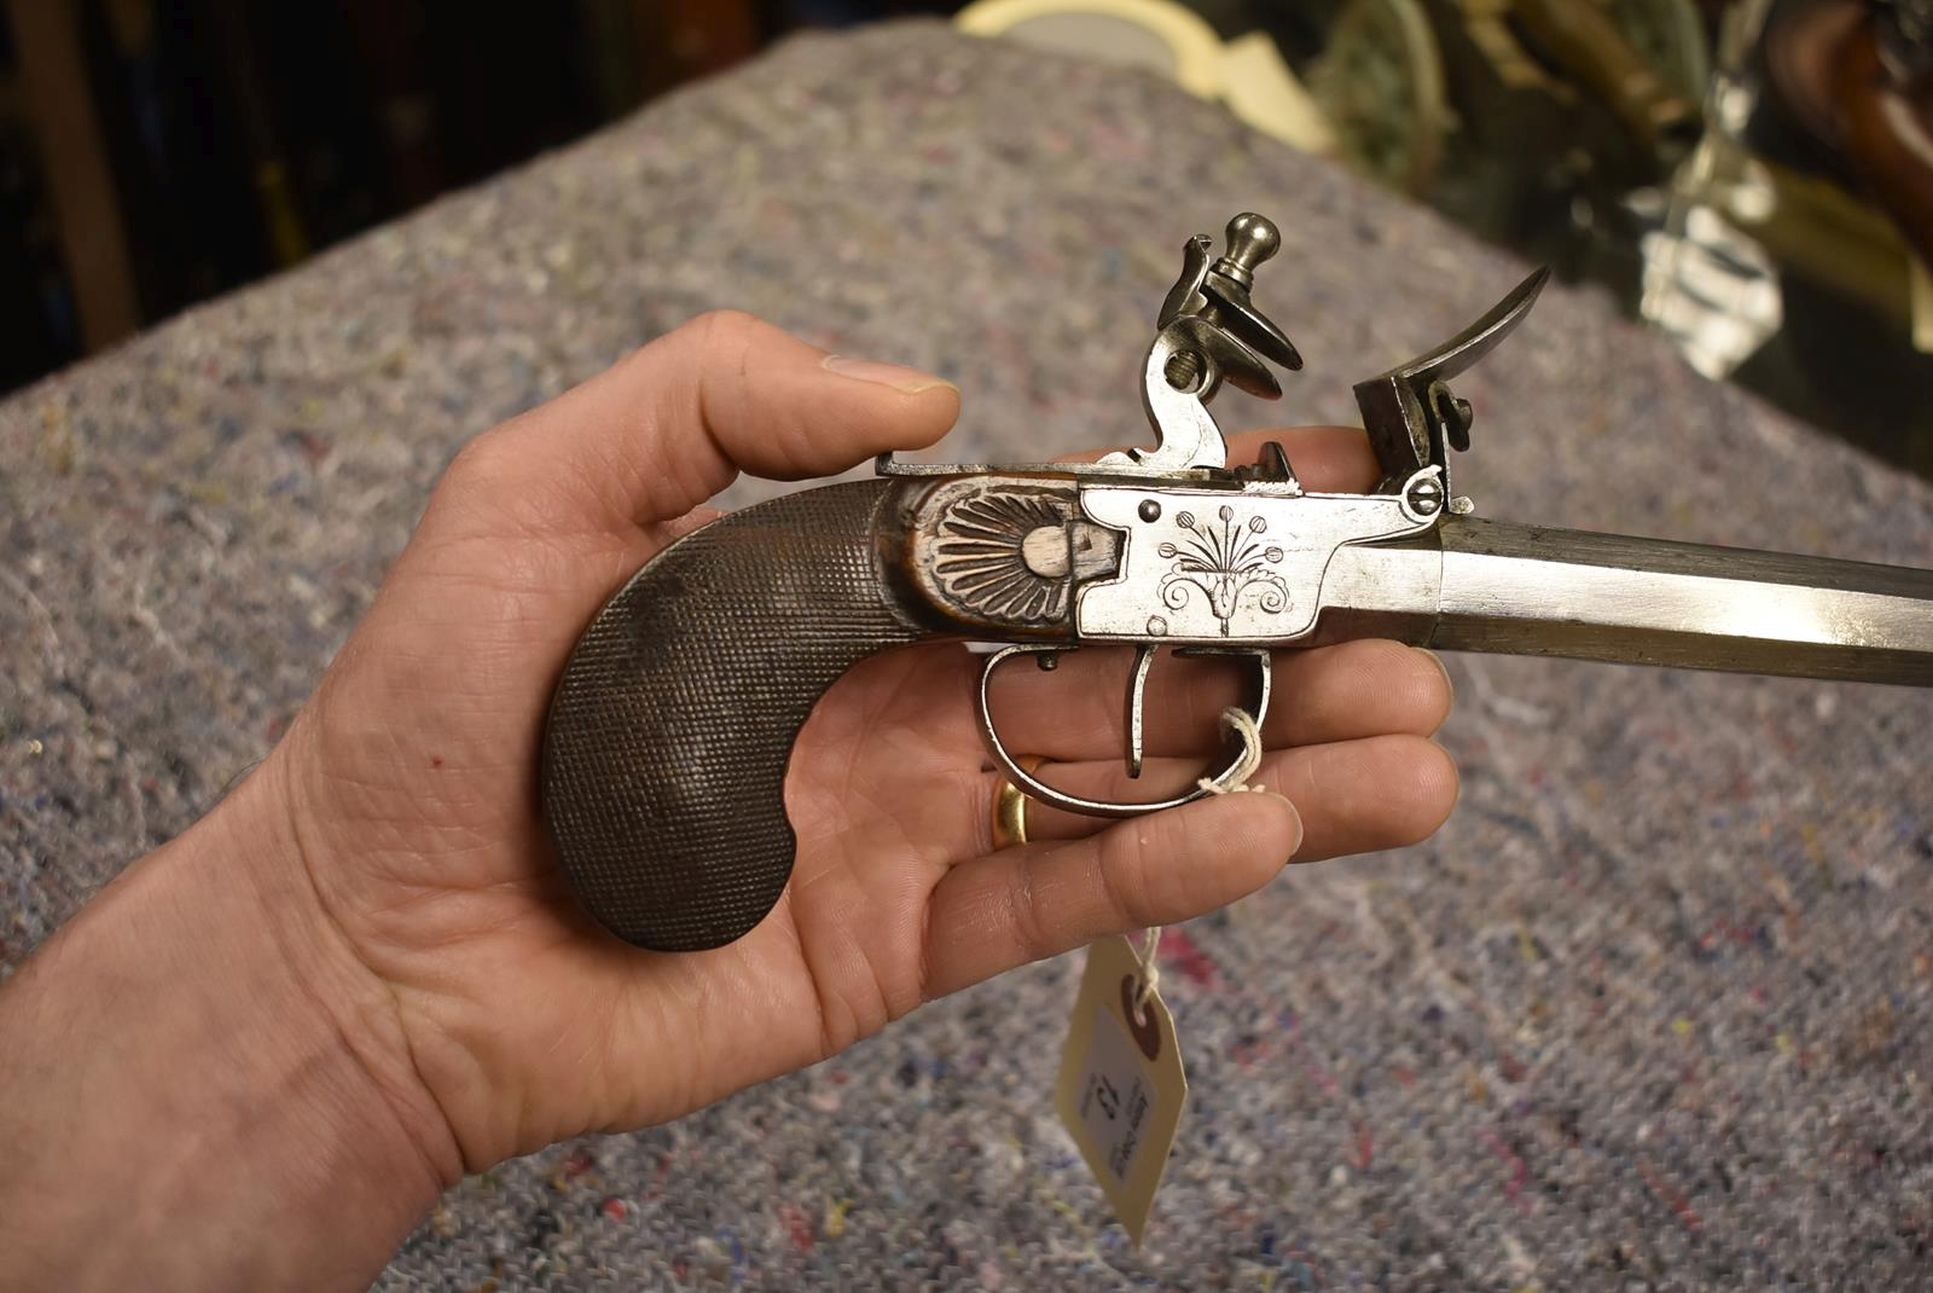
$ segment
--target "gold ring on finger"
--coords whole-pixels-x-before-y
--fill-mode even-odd
[[[992,845],[996,851],[1028,842],[1027,821],[1028,796],[1003,775],[998,782],[992,799],[991,826]],[[1016,760],[1017,765],[1030,776],[1036,773],[1043,762],[1039,757],[1027,756]]]

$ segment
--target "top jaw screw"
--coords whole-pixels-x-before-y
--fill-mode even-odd
[[[1280,249],[1281,239],[1278,227],[1265,217],[1253,212],[1244,212],[1231,219],[1225,230],[1226,252],[1214,263],[1213,271],[1227,276],[1246,288],[1252,287],[1254,269],[1274,256]]]

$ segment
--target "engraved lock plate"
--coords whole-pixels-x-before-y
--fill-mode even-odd
[[[1412,509],[1409,491],[1391,495],[1304,494],[1287,496],[1214,489],[1150,489],[1132,486],[1085,485],[1079,493],[1083,510],[1095,522],[1126,533],[1119,578],[1083,588],[1077,610],[1077,631],[1082,639],[1216,644],[1230,640],[1288,642],[1311,634],[1316,627],[1324,578],[1335,553],[1346,545],[1404,537],[1430,529],[1438,517]]]

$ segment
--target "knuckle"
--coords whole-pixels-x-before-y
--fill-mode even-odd
[[[483,433],[465,444],[450,462],[432,492],[425,518],[440,534],[481,528],[499,534],[507,527],[520,530],[547,530],[560,516],[569,519],[574,510],[557,504],[574,483],[573,464],[567,457],[534,452],[528,437],[534,429],[511,421]]]
[[[704,311],[632,350],[617,365],[636,381],[657,385],[671,375],[693,375],[706,368],[737,367],[759,332],[770,326],[745,310],[726,307]]]
[[[501,480],[510,473],[507,448],[508,427],[499,426],[474,437],[464,445],[452,459],[443,476],[444,487],[466,490]]]
[[[771,326],[744,310],[721,308],[703,313],[678,330],[670,340],[680,348],[677,365],[688,385],[698,421],[716,431],[736,425],[744,419],[748,394],[748,374],[755,366],[755,353],[764,345]]]
[[[709,310],[695,318],[685,326],[693,331],[704,348],[731,351],[740,350],[769,325],[755,315],[741,309],[727,307]]]

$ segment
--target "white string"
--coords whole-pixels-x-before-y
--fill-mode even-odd
[[[1209,793],[1218,795],[1261,789],[1246,782],[1258,769],[1263,757],[1263,745],[1256,719],[1243,708],[1232,706],[1225,709],[1221,716],[1222,725],[1236,733],[1243,743],[1243,754],[1221,779],[1199,778],[1198,786]],[[1160,974],[1157,956],[1162,926],[1151,926],[1145,931],[1142,949],[1138,955],[1140,985],[1134,999],[1134,1016],[1136,1025],[1146,1025],[1146,1002],[1157,990]]]
[[[1261,789],[1246,782],[1259,768],[1264,751],[1257,721],[1250,713],[1236,705],[1225,709],[1221,716],[1221,725],[1237,733],[1243,744],[1243,754],[1221,779],[1199,778],[1197,785],[1209,793],[1219,795]],[[1140,985],[1134,1000],[1135,1024],[1146,1025],[1145,1003],[1158,987],[1160,973],[1157,956],[1162,926],[1151,926],[1145,931],[1143,945],[1138,957]]]
[[[1134,999],[1134,1021],[1137,1026],[1146,1026],[1146,1002],[1157,990],[1160,974],[1157,955],[1162,926],[1151,926],[1145,931],[1143,945],[1137,957],[1140,972],[1139,977],[1140,984]]]
[[[1221,779],[1199,778],[1197,784],[1201,789],[1216,795],[1262,789],[1246,782],[1258,770],[1264,751],[1257,719],[1246,710],[1232,705],[1222,712],[1220,724],[1238,735],[1244,744],[1242,756]]]

